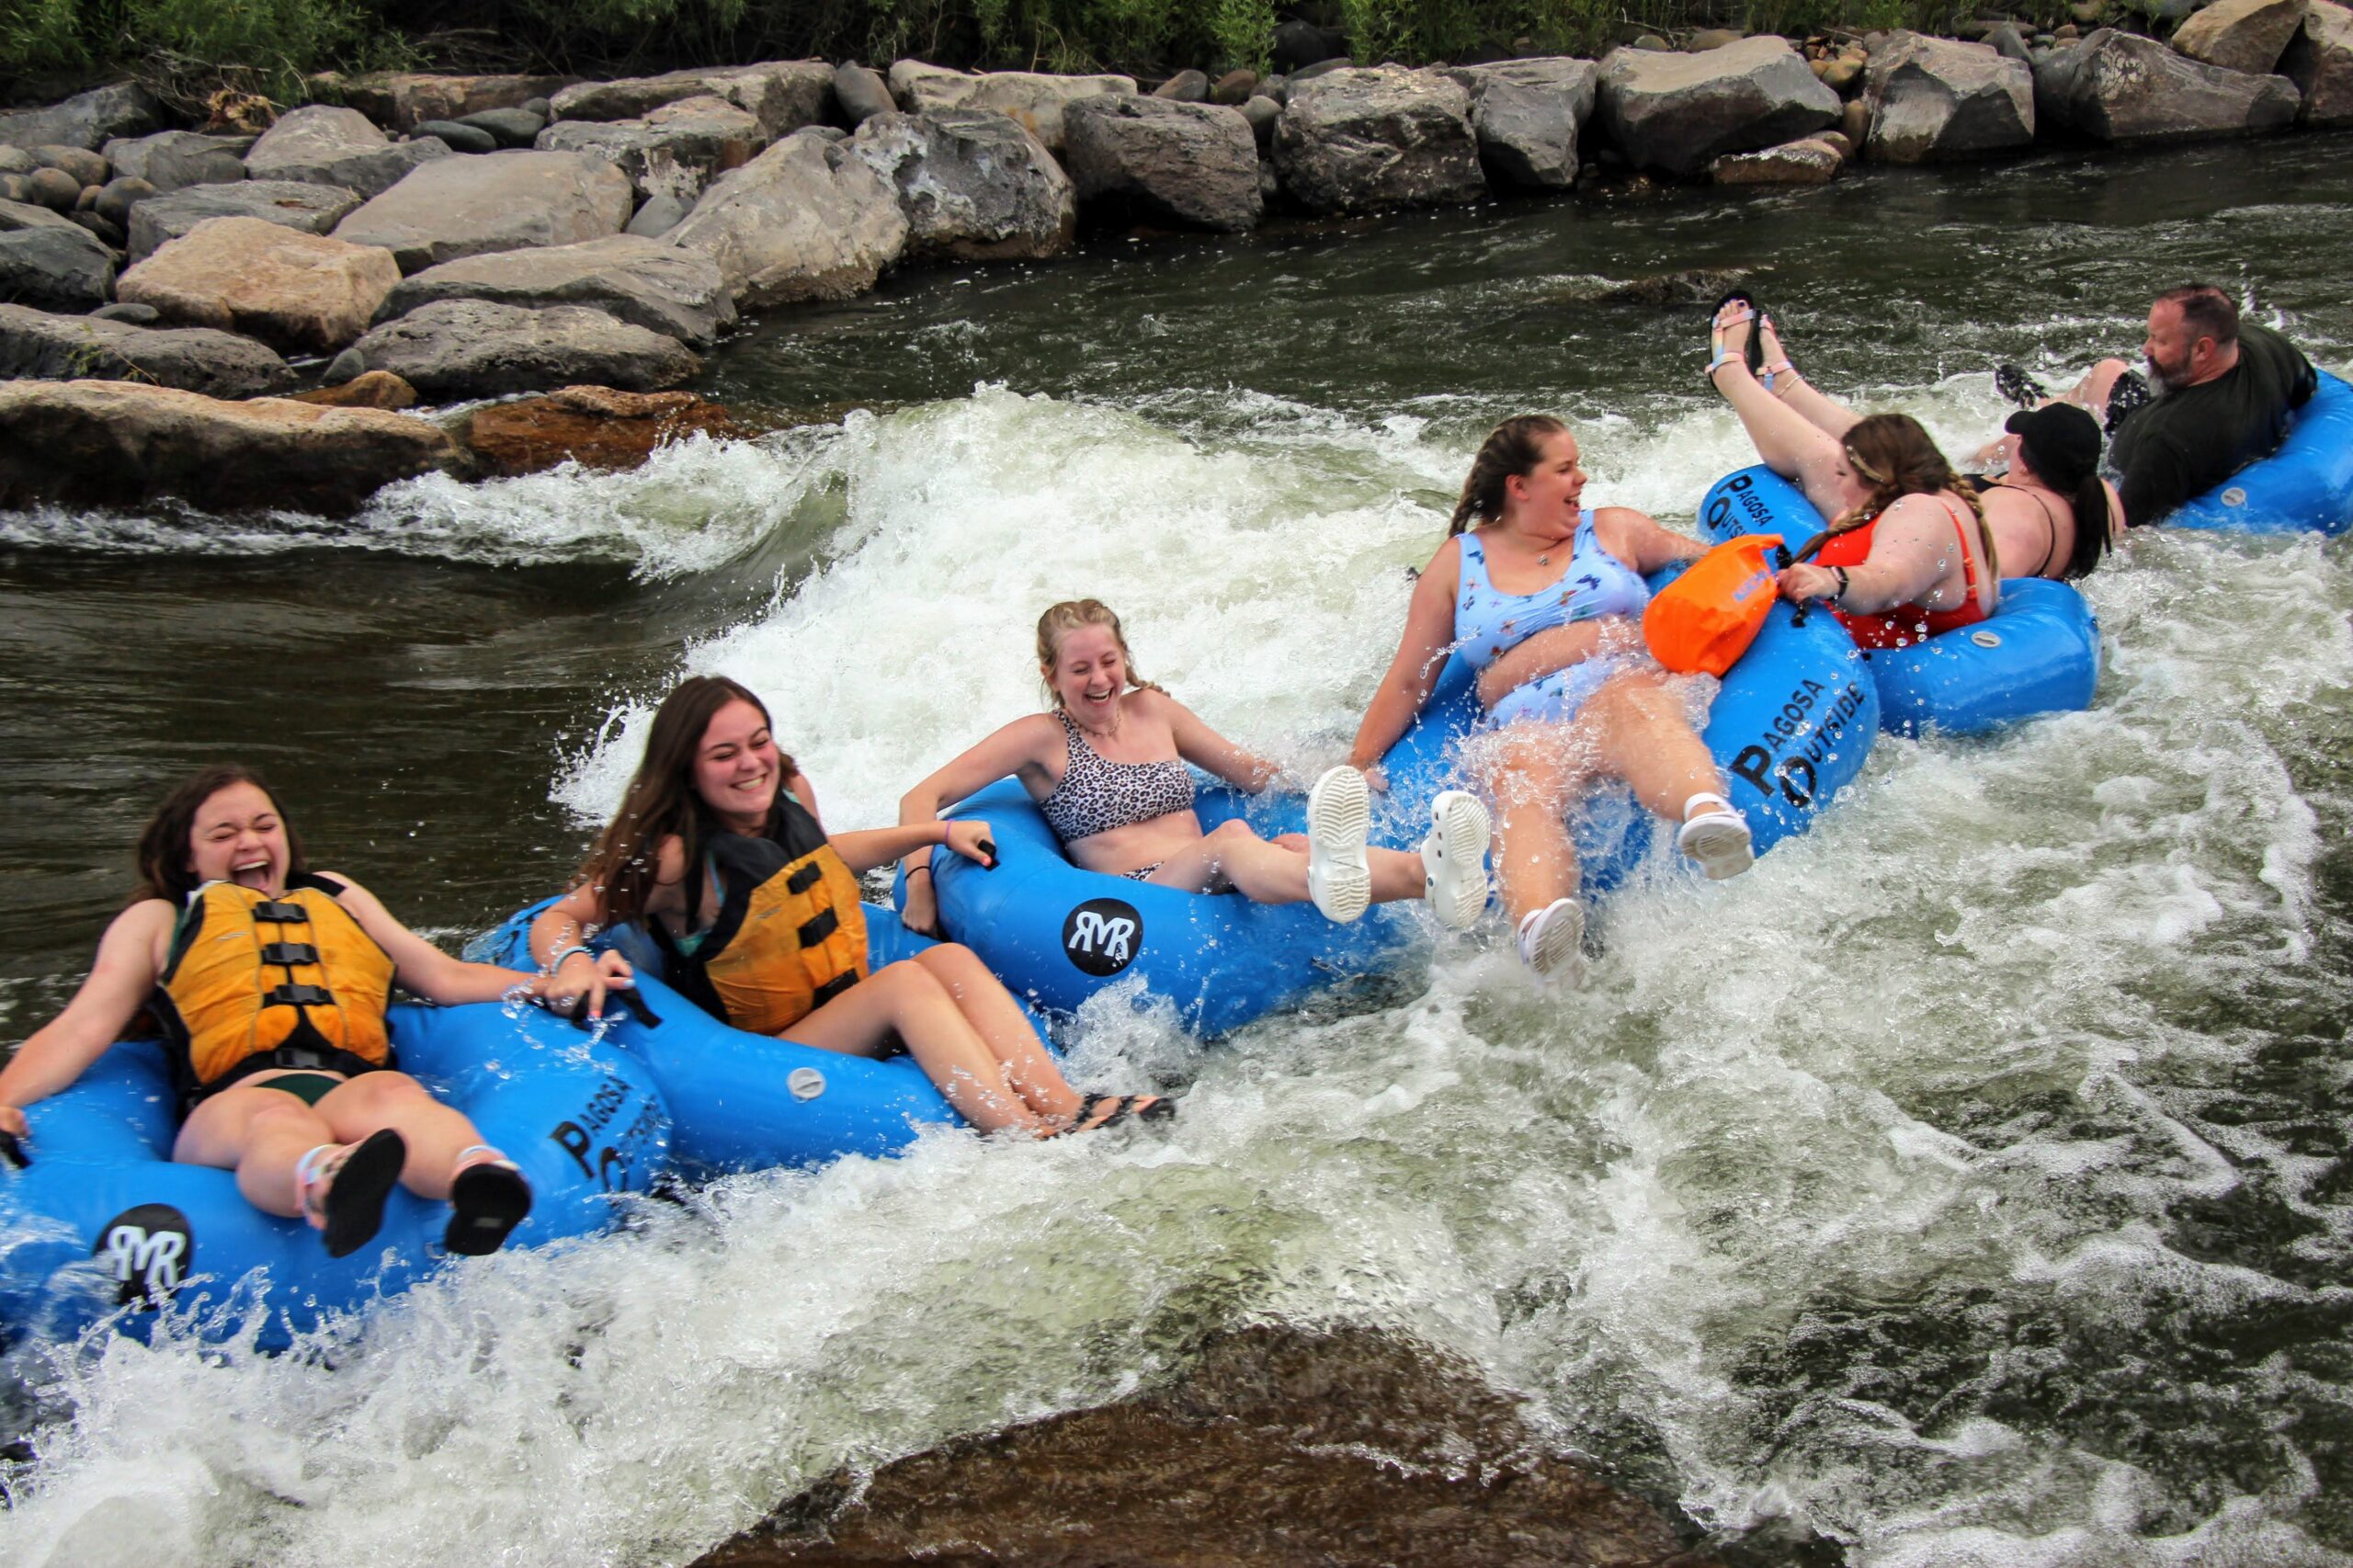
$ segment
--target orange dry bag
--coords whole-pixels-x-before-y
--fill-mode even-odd
[[[1677,673],[1702,672],[1722,677],[1739,659],[1759,632],[1776,599],[1775,574],[1766,557],[1782,544],[1778,535],[1745,535],[1714,546],[1651,599],[1643,617],[1643,631],[1651,652],[1663,666]]]

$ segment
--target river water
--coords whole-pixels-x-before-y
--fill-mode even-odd
[[[1732,884],[1652,878],[1607,904],[1588,988],[1540,998],[1494,933],[1419,958],[1390,983],[1204,1047],[1120,997],[1073,1030],[1075,1077],[1182,1087],[1186,1114],[1170,1134],[1012,1147],[942,1132],[897,1161],[734,1178],[622,1235],[472,1265],[408,1296],[331,1359],[105,1344],[11,1360],[8,1431],[39,1448],[0,1526],[6,1562],[673,1563],[697,1555],[816,1477],[1020,1418],[1097,1403],[1170,1371],[1217,1326],[1351,1321],[1418,1335],[1470,1358],[1563,1444],[1765,1562],[1813,1535],[1867,1564],[2328,1563],[2353,1558],[2353,1081],[2348,1081],[2353,560],[2341,543],[2143,536],[2090,585],[2112,653],[2095,709],[1976,743],[1883,741],[1849,801]],[[557,883],[619,792],[652,699],[682,671],[724,670],[767,695],[835,828],[885,823],[907,782],[1036,699],[1028,627],[1046,601],[1091,593],[1124,614],[1140,666],[1231,735],[1311,768],[1345,747],[1480,434],[1503,415],[1549,408],[1575,421],[1598,498],[1678,517],[1747,450],[1703,384],[1704,312],[1594,303],[1607,284],[1687,267],[1745,266],[1813,381],[1920,416],[1956,451],[1997,426],[1996,359],[2063,376],[2137,342],[2145,298],[2185,277],[2239,286],[2331,369],[2353,369],[2353,171],[2345,137],[1942,173],[1866,172],[1815,192],[1499,207],[1245,242],[1103,243],[1063,264],[907,276],[867,300],[767,321],[715,358],[704,391],[825,420],[748,443],[678,447],[635,474],[399,486],[358,519],[0,516],[0,736],[12,785],[0,856],[24,899],[0,910],[0,1040],[18,1040],[67,996],[127,880],[126,849],[159,789],[200,761],[234,755],[272,774],[323,864],[367,881],[416,926],[453,943]]]

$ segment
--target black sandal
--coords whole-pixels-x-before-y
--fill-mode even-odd
[[[406,1160],[406,1143],[398,1131],[384,1128],[353,1146],[331,1172],[319,1171],[321,1151],[334,1148],[326,1144],[305,1154],[297,1171],[303,1208],[323,1219],[322,1233],[326,1253],[338,1259],[362,1248],[380,1230],[386,1203]],[[313,1201],[311,1190],[324,1178],[331,1183],[324,1196]]]
[[[1101,1131],[1131,1119],[1142,1122],[1172,1120],[1177,1116],[1176,1103],[1166,1096],[1152,1095],[1129,1096],[1091,1094],[1084,1095],[1079,1108],[1065,1133]],[[1108,1103],[1113,1108],[1099,1120],[1090,1120],[1097,1109]]]
[[[1995,388],[2000,396],[2022,409],[2033,409],[2049,398],[2047,389],[2022,368],[2013,364],[2004,363],[1997,366],[1994,373]]]
[[[453,1178],[449,1199],[453,1211],[443,1238],[444,1250],[458,1256],[484,1256],[497,1251],[511,1233],[530,1211],[533,1197],[529,1185],[511,1162],[501,1159],[470,1165]]]

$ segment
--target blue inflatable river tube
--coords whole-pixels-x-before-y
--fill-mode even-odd
[[[1168,1001],[1188,1028],[1214,1038],[1339,981],[1389,967],[1428,925],[1415,903],[1377,905],[1357,923],[1334,926],[1310,904],[1260,905],[1237,895],[1202,895],[1085,870],[1072,865],[1020,782],[1007,778],[980,791],[947,814],[989,821],[1000,857],[992,869],[941,848],[931,863],[944,924],[1017,993],[1053,1013],[1071,1012],[1108,985],[1139,982],[1144,998]],[[1722,683],[1703,734],[1729,780],[1728,796],[1747,815],[1758,851],[1803,828],[1862,768],[1880,722],[1879,696],[1848,637],[1826,616],[1798,625],[1789,606],[1778,606],[1755,644]],[[1422,716],[1383,759],[1390,790],[1377,798],[1372,842],[1404,849],[1419,846],[1436,793],[1463,784],[1458,747],[1480,718],[1471,669],[1450,658]],[[1586,891],[1597,894],[1625,880],[1651,853],[1652,820],[1623,789],[1596,793],[1574,824]],[[1240,816],[1267,837],[1304,829],[1304,798],[1297,793],[1254,799],[1204,778],[1196,805],[1205,831]]]
[[[2100,660],[2099,628],[2087,602],[2072,585],[2040,579],[2004,579],[1997,611],[1982,623],[1942,634],[1906,649],[1860,652],[1880,698],[1880,722],[1891,732],[1913,736],[1931,729],[1949,734],[1979,734],[2035,715],[2088,709],[2097,687]],[[1729,475],[1709,490],[1699,513],[1704,531],[1716,541],[1748,534],[1778,534],[1794,551],[1823,528],[1822,518],[1796,484],[1760,465]],[[1835,628],[1837,622],[1824,611],[1819,619]]]
[[[112,1315],[120,1330],[145,1338],[166,1302],[207,1341],[233,1340],[251,1329],[260,1348],[279,1350],[330,1313],[356,1312],[404,1290],[439,1267],[449,1208],[395,1189],[376,1239],[349,1256],[333,1259],[306,1222],[263,1214],[239,1195],[233,1172],[171,1162],[177,1107],[162,1051],[149,1040],[114,1045],[69,1089],[28,1107],[29,1165],[0,1171],[0,1322],[9,1333],[65,1339]],[[533,1210],[506,1244],[526,1246],[600,1231],[616,1220],[615,1195],[642,1192],[667,1165],[670,1116],[645,1066],[540,1010],[487,1004],[445,1008],[396,1004],[388,1016],[401,1066],[463,1112],[521,1168],[534,1192]]]
[[[2324,370],[2313,396],[2291,415],[2291,428],[2280,449],[2159,520],[2164,527],[2268,532],[2317,531],[2334,535],[2353,527],[2353,386]]]
[[[620,1049],[658,1085],[672,1118],[672,1159],[681,1174],[692,1176],[778,1166],[813,1166],[850,1154],[883,1157],[905,1148],[927,1124],[965,1125],[911,1056],[880,1060],[827,1051],[794,1041],[738,1030],[707,1013],[661,981],[662,955],[636,927],[624,926],[593,938],[591,945],[620,949],[636,969],[638,1006],[610,1006],[605,1044]],[[528,926],[551,900],[523,909],[467,951],[470,958],[528,971],[537,967],[529,950]],[[906,930],[894,911],[865,904],[870,965],[876,970],[935,944]]]

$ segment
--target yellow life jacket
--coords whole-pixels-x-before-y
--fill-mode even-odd
[[[683,994],[735,1028],[760,1034],[779,1035],[869,974],[867,934],[857,879],[797,799],[783,795],[778,824],[768,837],[721,833],[709,844],[706,879],[719,889],[717,918],[699,937],[676,937],[657,920],[650,923],[665,953],[667,978]]]
[[[191,1104],[253,1074],[278,1068],[304,1068],[354,1074],[394,1065],[386,1026],[394,962],[335,899],[338,884],[305,875],[295,877],[278,899],[228,881],[210,881],[195,892],[178,924],[153,1006],[165,1032],[184,1104]]]

